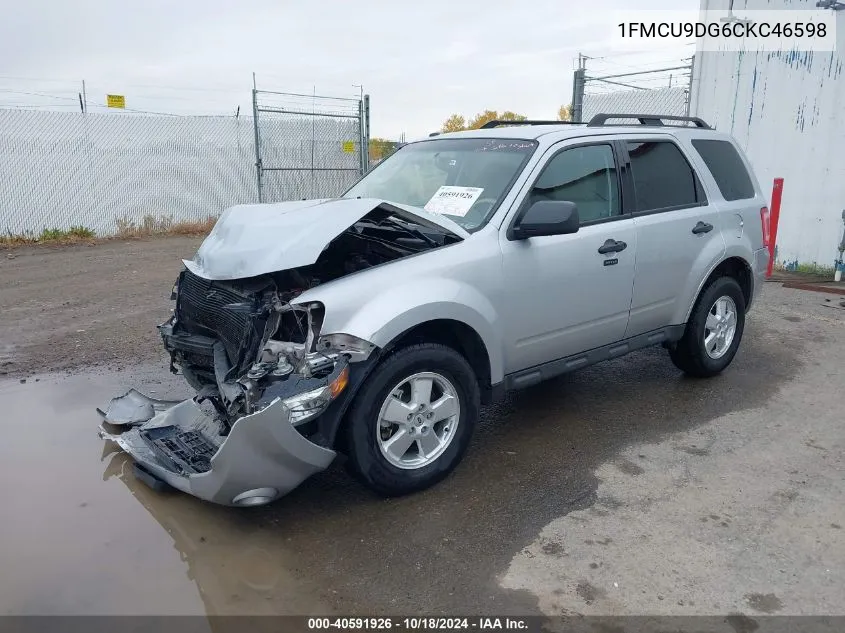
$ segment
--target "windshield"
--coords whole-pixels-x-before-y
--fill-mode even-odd
[[[392,202],[421,208],[444,215],[470,231],[478,229],[488,221],[511,186],[537,145],[535,141],[519,139],[436,139],[406,145],[381,163],[358,182],[343,197],[377,198]]]

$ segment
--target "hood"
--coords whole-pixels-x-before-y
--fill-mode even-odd
[[[437,227],[463,239],[469,236],[468,232],[448,218],[419,209],[375,199],[341,198],[335,199],[240,205],[226,209],[200,247],[192,260],[184,260],[184,264],[192,273],[209,280],[228,280],[244,278],[313,264],[330,242],[359,220],[379,206],[384,206],[401,218],[432,228]]]

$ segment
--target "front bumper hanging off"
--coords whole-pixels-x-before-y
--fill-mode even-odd
[[[135,460],[136,474],[147,483],[153,485],[162,483],[207,501],[224,505],[244,506],[266,504],[286,494],[310,476],[328,467],[336,455],[335,451],[316,444],[304,436],[291,421],[301,415],[302,393],[260,402],[261,408],[236,419],[226,435],[220,435],[220,424],[213,409],[206,411],[200,396],[180,402],[157,400],[132,390],[112,400],[105,411],[99,410],[104,422],[98,432],[102,439],[115,442]],[[344,359],[325,380],[329,389],[348,378],[348,365]],[[127,429],[122,432],[109,432],[108,426]]]
[[[290,423],[289,409],[278,399],[264,409],[238,419],[210,459],[210,468],[204,472],[174,472],[150,443],[151,432],[160,429],[201,429],[212,422],[192,398],[171,406],[159,413],[145,424],[118,434],[109,433],[102,426],[99,433],[101,438],[115,442],[135,460],[138,466],[149,475],[175,488],[204,500],[224,505],[263,505],[287,493],[313,474],[327,468],[337,453],[314,444],[298,433]]]

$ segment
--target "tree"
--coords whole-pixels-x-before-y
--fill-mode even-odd
[[[520,115],[510,111],[506,111],[496,118],[505,121],[524,121],[528,118],[524,115]]]
[[[384,159],[395,151],[397,147],[397,143],[383,138],[375,137],[370,139],[369,144],[369,156],[370,160],[378,161]]]
[[[484,124],[494,120],[513,121],[524,121],[527,117],[510,111],[506,111],[500,114],[495,110],[487,109],[476,115],[467,123],[465,118],[461,115],[453,114],[446,120],[441,128],[442,132],[453,132],[470,129],[480,129]]]
[[[558,120],[565,121],[572,121],[572,104],[566,105],[561,105],[558,112]]]
[[[458,114],[452,114],[443,124],[441,129],[444,133],[460,131],[466,129],[466,123],[464,117]]]
[[[499,118],[497,110],[485,110],[471,119],[468,125],[468,129],[479,129],[486,123],[490,121],[496,120]]]

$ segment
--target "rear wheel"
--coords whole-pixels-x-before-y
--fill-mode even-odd
[[[669,348],[670,357],[675,365],[687,374],[698,377],[708,377],[716,375],[725,369],[732,361],[738,349],[744,329],[746,307],[743,293],[737,281],[731,277],[721,277],[709,285],[701,294],[688,321],[683,338],[674,346]]]
[[[464,357],[451,348],[437,344],[420,344],[401,349],[389,356],[374,370],[360,390],[347,418],[347,437],[351,470],[366,484],[377,492],[387,495],[401,495],[429,487],[449,474],[461,460],[468,446],[478,415],[480,400],[479,388],[474,372]]]

